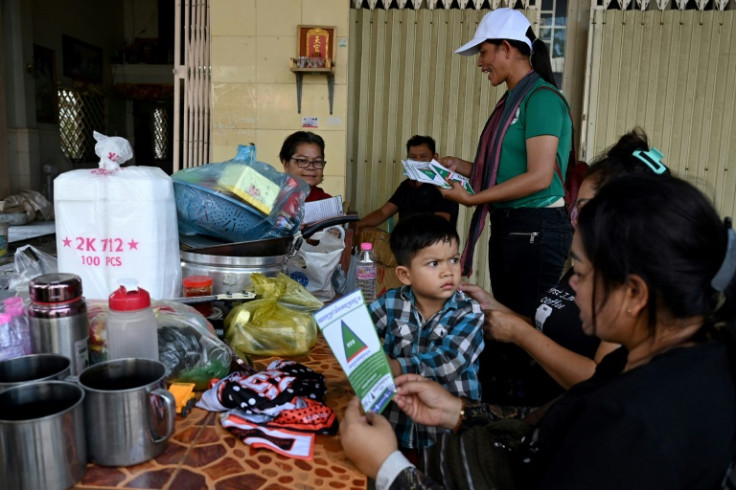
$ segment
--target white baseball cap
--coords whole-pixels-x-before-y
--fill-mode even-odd
[[[467,56],[476,54],[479,50],[478,46],[485,41],[491,39],[503,39],[514,40],[525,42],[532,50],[532,41],[526,34],[531,25],[527,19],[520,11],[509,8],[499,8],[484,15],[475,33],[473,39],[455,51],[458,54]]]

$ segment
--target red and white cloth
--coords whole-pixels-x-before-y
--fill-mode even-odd
[[[294,361],[274,360],[265,370],[251,374],[235,372],[220,380],[202,395],[196,406],[210,411],[227,412],[220,415],[223,426],[248,444],[257,447],[266,447],[281,454],[302,459],[311,459],[315,434],[335,434],[338,426],[334,411],[323,403],[326,392],[324,376]]]

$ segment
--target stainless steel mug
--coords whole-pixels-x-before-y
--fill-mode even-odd
[[[68,357],[57,354],[49,353],[26,355],[0,361],[0,391],[21,384],[34,381],[55,380],[64,380],[70,373],[70,367],[71,363]]]
[[[0,393],[0,487],[11,489],[66,489],[78,482],[85,475],[87,460],[84,419],[84,391],[76,384],[59,381],[42,381],[15,386]]]
[[[161,362],[146,359],[129,358],[109,361],[89,366],[79,376],[79,383],[86,392],[85,402],[87,445],[90,460],[102,466],[127,466],[140,463],[156,457],[165,449],[168,439],[173,433],[176,414],[176,402],[172,394],[165,388],[166,367]]]

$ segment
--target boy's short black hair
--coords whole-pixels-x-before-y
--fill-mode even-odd
[[[450,242],[454,240],[459,243],[459,236],[456,229],[447,219],[432,213],[417,213],[409,216],[401,220],[390,235],[390,246],[398,265],[408,266],[413,258],[420,250],[439,242]]]
[[[436,154],[436,144],[434,139],[430,136],[414,135],[407,141],[406,145],[407,155],[410,151],[410,148],[417,146],[426,145],[430,150],[432,154]]]

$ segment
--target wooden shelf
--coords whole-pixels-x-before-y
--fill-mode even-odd
[[[293,67],[289,69],[293,72],[298,73],[334,73],[334,68],[299,68]]]

